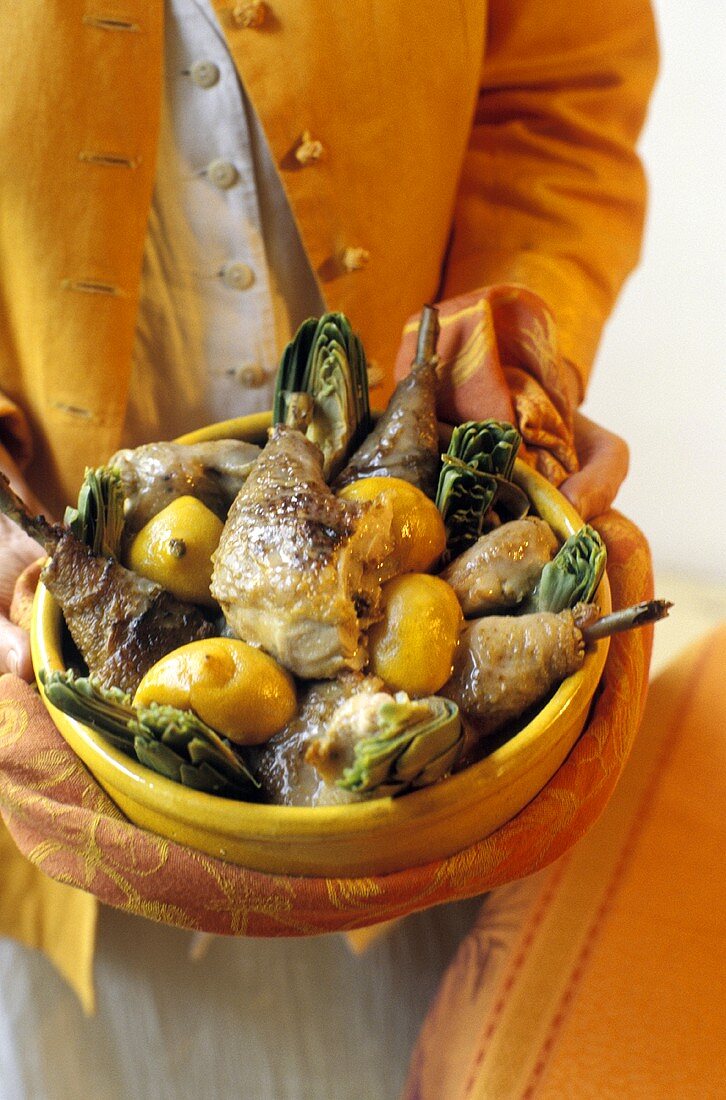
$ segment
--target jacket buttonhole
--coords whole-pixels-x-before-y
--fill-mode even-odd
[[[93,413],[89,410],[82,407],[58,401],[51,402],[50,407],[72,416],[84,419],[93,419]]]
[[[140,163],[140,157],[128,157],[120,154],[104,153],[96,153],[89,151],[83,151],[79,153],[79,160],[83,162],[112,167],[125,167],[133,169],[137,168]]]
[[[61,289],[84,293],[104,295],[119,297],[124,296],[124,291],[120,288],[112,284],[94,280],[77,280],[65,279],[61,281]]]
[[[84,25],[104,30],[128,32],[138,32],[141,30],[140,25],[129,20],[118,18],[112,16],[94,15],[86,15],[81,19]]]

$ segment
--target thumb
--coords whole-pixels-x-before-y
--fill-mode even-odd
[[[31,658],[30,641],[28,632],[12,623],[0,612],[0,673],[12,673],[29,682],[33,681],[34,673]]]

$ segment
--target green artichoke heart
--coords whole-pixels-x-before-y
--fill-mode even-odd
[[[94,555],[117,558],[124,526],[124,509],[125,499],[120,472],[117,468],[103,466],[94,469],[86,468],[83,482],[79,491],[77,507],[65,509],[64,521],[76,537],[91,549]]]
[[[589,525],[585,525],[565,541],[552,561],[545,565],[527,610],[557,612],[574,608],[577,603],[591,603],[600,582],[606,565],[607,555],[605,546],[598,532]]]
[[[311,318],[304,322],[283,353],[277,377],[273,406],[273,422],[287,424],[304,432],[309,439],[320,447],[324,458],[324,474],[330,481],[370,429],[370,415],[367,366],[362,343],[343,313],[325,313],[319,320]],[[308,395],[313,404],[301,400],[301,395]]]
[[[457,706],[448,700],[437,697],[411,701],[401,693],[393,700],[382,703],[378,713],[378,729],[375,734],[361,739],[355,744],[353,765],[345,769],[338,784],[341,788],[360,794],[392,795],[431,784],[446,775],[457,758],[462,742],[462,730]]]

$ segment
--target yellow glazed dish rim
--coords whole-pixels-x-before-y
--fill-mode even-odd
[[[98,782],[134,824],[232,862],[268,873],[346,876],[393,872],[449,856],[490,834],[521,810],[552,777],[578,738],[606,660],[609,640],[604,639],[588,652],[581,669],[566,679],[527,724],[481,761],[435,785],[397,797],[329,807],[290,807],[234,801],[187,788],[159,775],[112,747],[99,733],[54,708],[40,692],[58,729]],[[36,591],[31,633],[33,661],[36,674],[42,669],[64,669],[62,612],[42,582]],[[513,478],[529,496],[535,511],[564,539],[582,526],[582,521],[567,500],[542,477],[518,459]],[[269,412],[222,422],[181,437],[184,443],[230,438],[261,442],[272,419]],[[609,584],[605,575],[596,598],[603,614],[611,610]]]

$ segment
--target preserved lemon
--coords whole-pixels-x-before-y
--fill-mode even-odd
[[[134,705],[165,704],[184,710],[191,710],[209,726],[235,743],[248,745],[262,743],[285,726],[295,715],[297,707],[293,678],[272,657],[240,640],[225,638],[211,638],[183,645],[161,659],[144,675],[134,698]]]
[[[438,577],[420,573],[408,573],[389,580],[382,588],[384,618],[372,626],[368,634],[369,652],[369,669],[393,689],[404,691],[413,696],[431,695],[436,693],[451,676],[454,655],[463,621],[463,615],[456,596],[451,587]]]
[[[446,537],[444,522],[436,505],[419,489],[405,480],[393,477],[372,476],[360,479],[342,488],[337,495],[344,500],[367,501],[379,496],[390,499],[393,515],[391,533],[394,543],[394,547],[384,566],[383,575],[389,577],[408,572],[425,572],[433,567],[445,549]]]
[[[209,591],[212,571],[211,555],[218,546],[224,524],[208,507],[195,497],[183,496],[174,500],[148,522],[133,539],[128,556],[128,565],[135,572],[159,584],[179,599],[209,606],[216,605]]]

